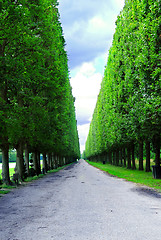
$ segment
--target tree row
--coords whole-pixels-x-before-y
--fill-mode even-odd
[[[9,149],[13,148],[17,150],[16,168],[20,179],[24,178],[23,172],[24,166],[24,152],[25,150],[26,167],[29,175],[29,153],[33,152],[33,157],[34,169],[38,175],[40,171],[40,152],[44,157],[44,168],[46,168],[45,161],[48,153],[48,161],[52,167],[65,164],[73,161],[80,156],[79,143],[75,114],[74,101],[69,79],[68,61],[65,49],[65,41],[63,35],[61,24],[60,24],[57,0],[44,0],[32,1],[19,0],[17,1],[4,1],[0,3],[0,105],[0,146],[2,153],[2,176],[4,182],[9,183],[10,181],[9,175],[8,154]]]
[[[104,160],[117,165],[124,165],[130,168],[136,169],[135,159],[137,154],[139,160],[139,169],[143,171],[143,146],[145,146],[146,154],[146,171],[150,171],[150,155],[153,151],[155,155],[155,162],[158,167],[160,165],[161,127],[161,36],[161,5],[160,1],[145,0],[126,0],[124,8],[118,17],[116,23],[116,28],[113,40],[103,78],[100,91],[90,127],[89,133],[86,144],[85,154],[87,158],[95,160],[102,158]]]

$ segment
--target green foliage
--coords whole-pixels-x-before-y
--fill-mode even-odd
[[[109,56],[95,110],[94,111],[87,140],[85,153],[87,157],[97,156],[105,152],[110,152],[116,149],[126,147],[133,142],[148,139],[151,143],[157,134],[160,139],[161,125],[161,67],[160,63],[161,57],[161,37],[160,33],[161,27],[161,4],[159,1],[127,0],[124,8],[118,17],[116,23],[116,30],[113,39],[112,47],[109,52]]]
[[[57,6],[57,0],[28,1],[22,0],[17,1],[2,1],[0,7],[0,72],[0,128],[1,132],[0,143],[0,149],[7,145],[17,149],[20,143],[27,144],[31,151],[38,151],[42,153],[54,153],[61,156],[70,156],[74,158],[79,157],[80,153],[79,148],[79,142],[76,123],[74,104],[69,78],[68,62],[64,39]]]
[[[9,193],[11,191],[2,189],[0,191],[1,196],[2,195]]]

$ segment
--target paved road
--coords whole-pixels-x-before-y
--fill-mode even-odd
[[[161,240],[161,196],[134,184],[112,177],[89,165],[81,159],[78,163],[66,168],[55,174],[50,174],[39,180],[19,189],[17,189],[0,199],[0,240],[92,240]]]

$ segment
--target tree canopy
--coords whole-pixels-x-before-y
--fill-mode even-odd
[[[57,155],[65,157],[78,158],[80,154],[79,147],[79,142],[76,123],[74,103],[69,78],[68,60],[65,48],[65,42],[59,16],[57,0],[42,0],[34,1],[19,0],[17,1],[0,1],[0,71],[0,127],[1,131],[0,142],[0,147],[2,151],[11,147],[18,149],[20,144],[27,145],[31,151],[38,151],[42,153],[53,153]]]
[[[145,0],[126,0],[124,8],[118,17],[116,23],[116,30],[113,39],[112,46],[110,50],[107,65],[105,69],[104,76],[90,128],[87,140],[85,153],[88,158],[96,156],[105,153],[113,152],[141,141],[148,141],[152,143],[154,152],[157,153],[156,158],[156,164],[160,165],[160,149],[161,115],[161,54],[161,5],[160,1]]]

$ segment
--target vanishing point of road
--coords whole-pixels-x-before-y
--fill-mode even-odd
[[[89,165],[84,160],[80,160],[79,162],[65,168],[57,173],[48,174],[43,178],[12,191],[8,194],[0,198],[0,240],[161,240],[161,196],[150,189],[111,176]]]

